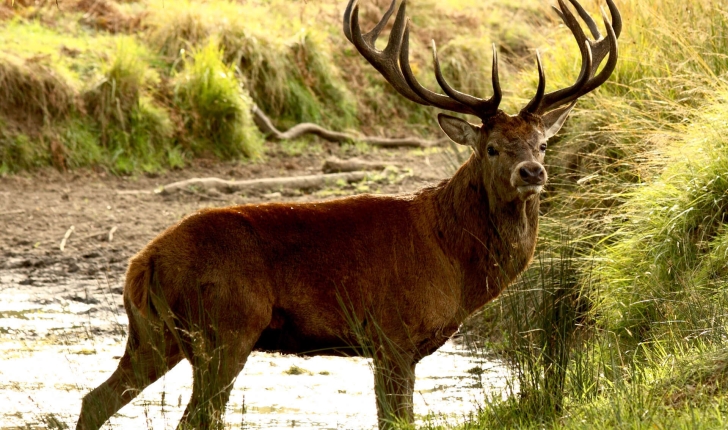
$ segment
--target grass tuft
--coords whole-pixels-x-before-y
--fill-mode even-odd
[[[238,156],[255,157],[261,153],[262,136],[253,122],[251,112],[252,100],[243,90],[235,77],[234,69],[223,62],[223,53],[215,41],[211,40],[206,46],[185,59],[183,69],[175,78],[175,97],[180,108],[186,130],[191,134],[184,142],[194,154],[210,153],[223,158],[232,158]]]
[[[147,94],[152,86],[159,84],[159,76],[152,72],[145,60],[149,55],[133,39],[125,38],[119,40],[112,60],[99,81],[88,91],[84,94],[86,109],[97,122],[100,130],[100,144],[109,155],[112,169],[120,173],[130,173],[137,170],[148,171],[156,171],[166,165],[166,155],[171,149],[172,126],[169,115],[165,109],[153,101]]]
[[[1,54],[0,59],[0,112],[6,117],[21,123],[31,123],[35,125],[44,125],[53,120],[65,118],[68,114],[74,110],[76,93],[71,85],[60,75],[53,68],[45,58],[41,57],[26,59],[20,58],[11,54]]]

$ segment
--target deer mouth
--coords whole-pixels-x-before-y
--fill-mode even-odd
[[[527,185],[523,185],[517,186],[517,190],[520,196],[525,197],[537,194],[540,194],[543,190],[544,186],[540,184],[529,184]]]

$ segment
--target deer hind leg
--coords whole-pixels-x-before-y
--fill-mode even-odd
[[[177,429],[223,429],[225,408],[236,378],[243,368],[261,333],[270,322],[272,311],[264,297],[257,300],[252,293],[249,299],[232,309],[229,303],[215,298],[202,301],[209,306],[203,306],[204,311],[192,316],[198,321],[186,329],[186,347],[193,369],[193,393]]]
[[[374,386],[377,404],[378,421],[380,430],[395,428],[396,423],[412,424],[414,420],[413,407],[413,397],[415,378],[415,370],[416,362],[408,356],[396,356],[392,358],[386,357],[374,357],[374,374],[375,382]]]
[[[113,374],[103,383],[83,398],[81,411],[77,425],[77,430],[89,430],[98,429],[116,412],[131,401],[146,387],[157,380],[169,370],[181,361],[184,357],[172,335],[161,323],[152,323],[137,313],[135,309],[129,304],[125,303],[129,317],[129,333],[125,352]]]
[[[252,344],[231,339],[231,341],[217,347],[211,351],[203,353],[197,352],[193,358],[193,393],[177,429],[222,429],[224,424],[223,420],[226,406],[236,377],[242,369],[252,349]]]

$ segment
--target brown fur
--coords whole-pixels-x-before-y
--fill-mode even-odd
[[[395,418],[411,421],[415,365],[421,358],[435,351],[454,333],[466,317],[499,294],[530,263],[537,239],[539,198],[537,193],[519,194],[513,182],[513,168],[525,164],[542,165],[543,123],[528,118],[501,114],[482,127],[475,127],[479,137],[472,156],[451,179],[412,195],[396,196],[363,195],[324,202],[248,205],[198,211],[162,233],[130,261],[124,297],[130,321],[129,344],[115,375],[85,398],[78,428],[98,428],[110,415],[185,356],[193,364],[195,381],[192,399],[181,424],[204,428],[218,425],[233,382],[252,349],[309,355],[365,355],[375,358],[377,399],[381,427]],[[498,148],[498,156],[486,156],[488,144]]]

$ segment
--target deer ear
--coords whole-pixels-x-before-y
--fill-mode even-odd
[[[448,137],[456,143],[475,147],[478,141],[480,127],[476,126],[464,120],[448,115],[442,113],[438,115],[438,121],[441,128]]]
[[[554,136],[560,130],[572,109],[576,105],[576,100],[568,105],[546,113],[542,118],[545,128],[545,136],[547,140]]]

